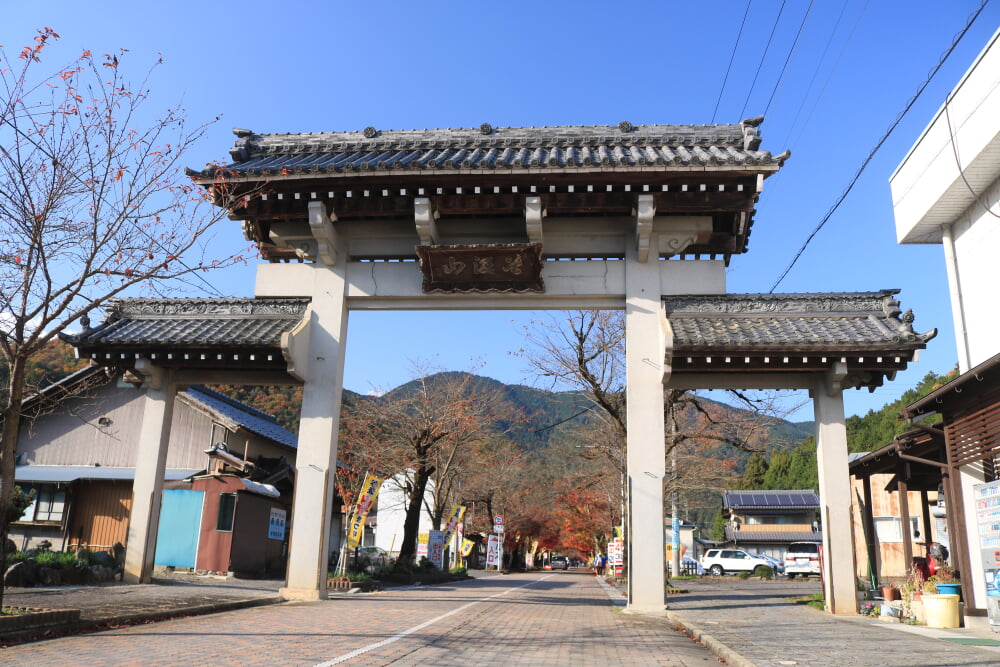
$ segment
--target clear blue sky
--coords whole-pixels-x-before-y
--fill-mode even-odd
[[[152,81],[155,102],[162,107],[182,100],[193,122],[221,118],[189,161],[192,168],[225,157],[233,142],[232,126],[266,133],[450,127],[600,124],[708,124],[766,114],[762,147],[776,153],[793,151],[785,167],[765,184],[747,254],[732,259],[727,286],[732,293],[767,292],[974,11],[981,0],[847,0],[806,2],[777,0],[752,0],[725,88],[723,84],[747,5],[743,0],[683,2],[473,2],[295,1],[278,2],[142,3],[108,0],[98,4],[63,1],[5,3],[0,41],[10,52],[29,42],[37,28],[51,25],[63,38],[45,57],[53,67],[86,48],[99,53],[125,47],[131,51],[127,64],[137,79],[160,52],[165,62]],[[866,170],[854,190],[776,291],[783,292],[859,291],[901,287],[901,306],[915,310],[917,329],[942,331],[912,368],[875,393],[847,392],[848,413],[863,413],[893,400],[929,371],[943,372],[954,366],[956,357],[941,246],[897,246],[888,177],[1000,23],[1000,2],[993,0]],[[359,392],[391,388],[413,377],[413,361],[463,371],[479,359],[482,373],[509,383],[536,384],[522,363],[509,354],[523,345],[522,327],[536,314],[520,312],[449,313],[355,313],[350,319],[345,387]],[[213,274],[210,280],[225,295],[252,296],[253,266]],[[225,248],[245,246],[235,222],[218,239]]]

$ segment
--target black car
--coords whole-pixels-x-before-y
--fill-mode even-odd
[[[559,555],[555,555],[551,557],[550,564],[552,570],[562,569],[563,570],[568,570],[569,564],[568,558],[565,556]]]

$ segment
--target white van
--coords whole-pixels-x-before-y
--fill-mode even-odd
[[[796,542],[790,544],[785,556],[785,575],[790,579],[798,575],[807,576],[811,574],[819,576],[821,572],[820,556],[822,548],[820,542]]]

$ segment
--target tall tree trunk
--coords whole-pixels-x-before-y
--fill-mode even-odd
[[[0,610],[3,606],[4,592],[5,586],[2,578],[6,570],[6,548],[10,523],[20,517],[15,516],[12,504],[15,479],[16,450],[21,417],[21,408],[24,396],[24,381],[27,363],[25,359],[16,356],[9,360],[9,373],[8,398],[5,406],[2,411],[3,424],[2,431],[2,449],[0,449]]]
[[[433,472],[433,468],[428,468],[424,465],[420,465],[415,471],[411,489],[409,496],[404,524],[403,536],[399,556],[399,561],[415,561],[417,538],[419,530],[420,513],[422,509],[424,496],[428,481]]]

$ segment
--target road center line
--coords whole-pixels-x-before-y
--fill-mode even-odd
[[[329,667],[364,654],[370,651],[386,646],[435,623],[477,604],[503,596],[511,592],[534,585],[553,576],[549,574],[541,578],[487,597],[479,599],[456,608],[446,613],[403,631],[393,636],[381,641],[365,646],[322,663],[318,663],[315,667]]]

